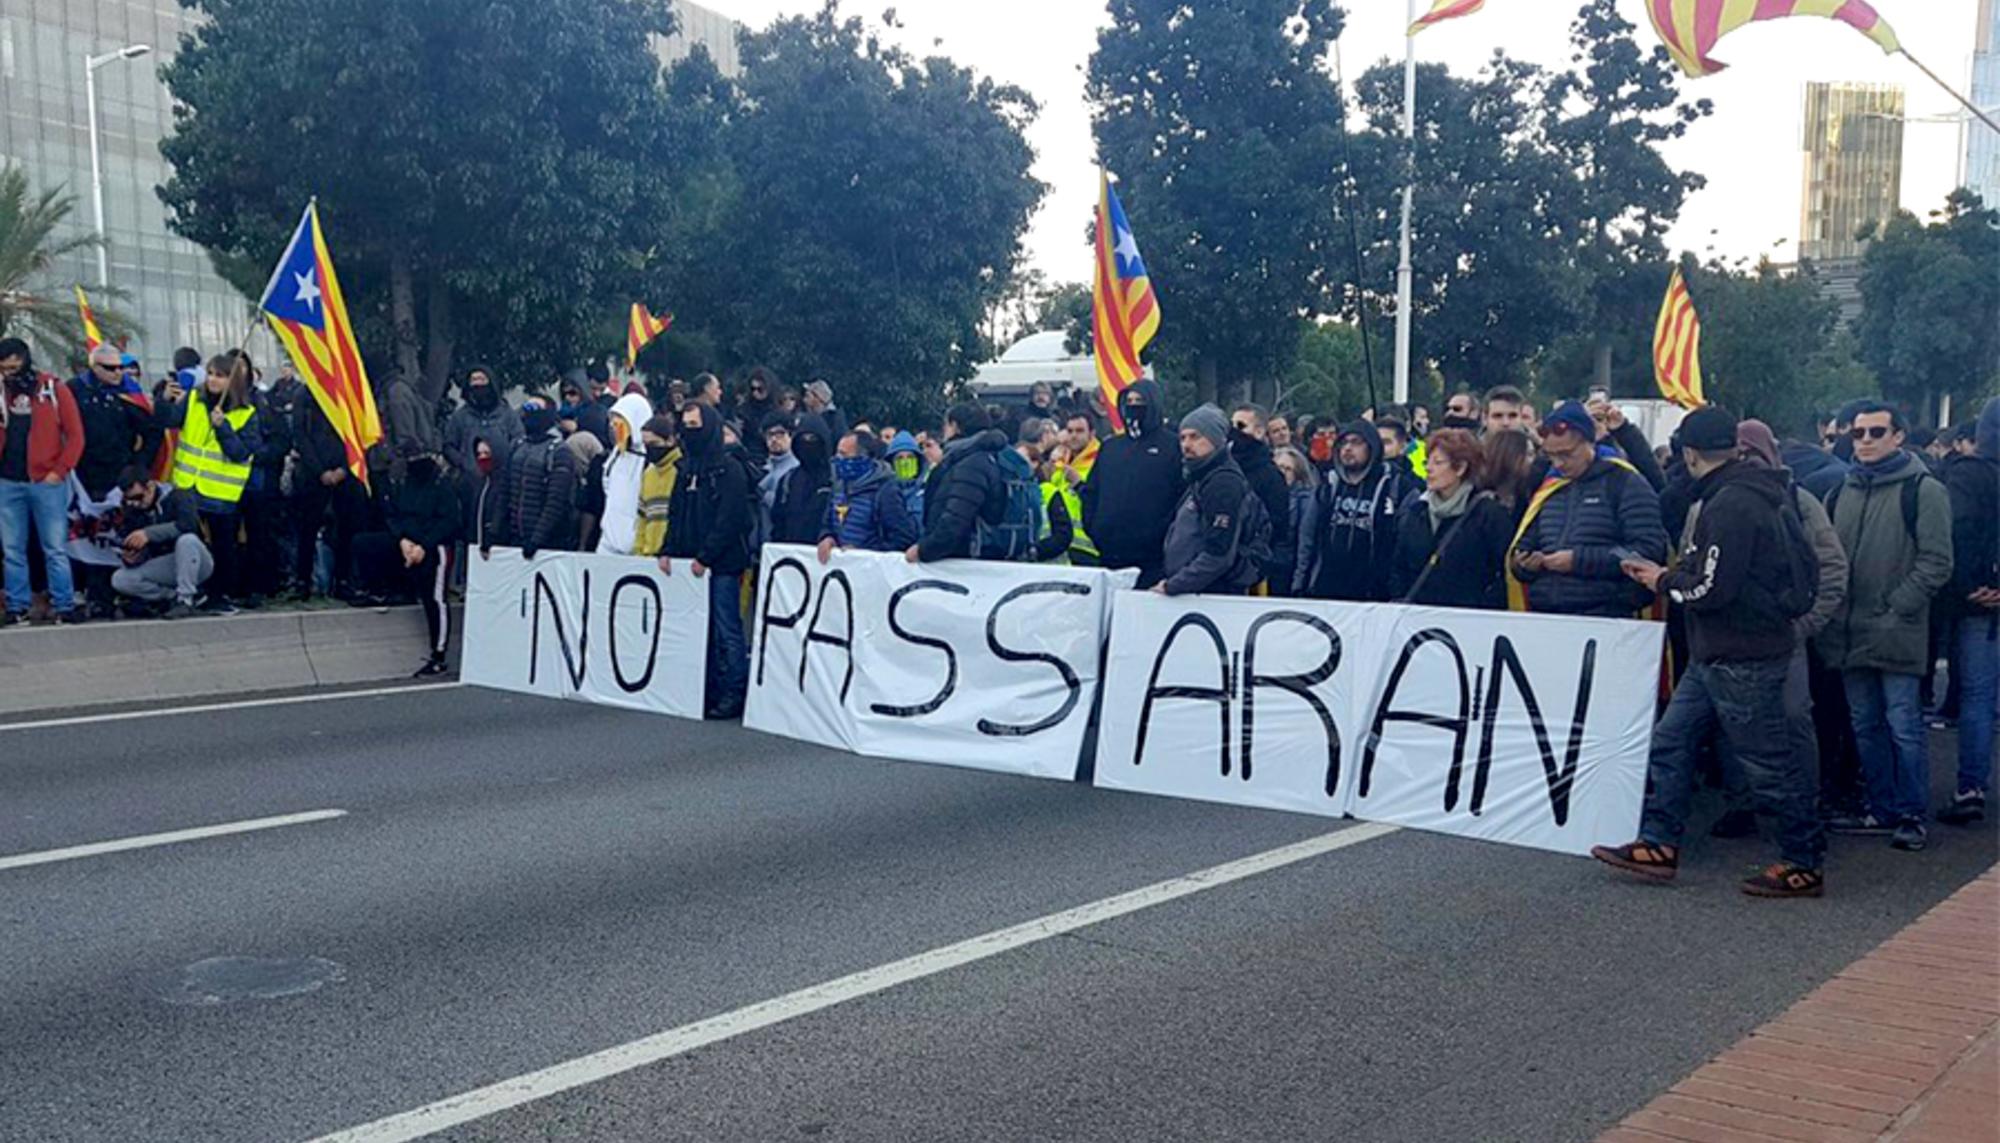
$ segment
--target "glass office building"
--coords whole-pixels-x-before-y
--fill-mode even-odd
[[[2000,118],[2000,4],[1993,0],[1979,0],[1970,96],[1975,105]],[[1965,167],[1963,182],[1981,195],[1987,207],[2000,207],[2000,136],[1979,123],[1968,121],[1965,126]]]
[[[122,302],[99,299],[99,306],[115,306],[137,326],[129,348],[143,359],[149,374],[164,373],[174,348],[188,344],[208,354],[238,343],[247,328],[256,330],[250,346],[254,358],[268,362],[276,352],[275,343],[255,320],[252,303],[215,273],[206,250],[171,233],[155,190],[171,173],[157,146],[172,127],[171,101],[156,73],[198,19],[172,0],[0,0],[0,162],[25,168],[33,189],[60,189],[76,201],[61,238],[88,234],[93,226],[90,152],[84,60],[132,45],[149,45],[151,54],[104,64],[96,72],[109,281],[128,295]],[[657,45],[663,61],[679,59],[696,41],[705,45],[726,75],[738,73],[737,23],[698,5],[679,2],[681,32]],[[94,250],[71,256],[33,285],[68,298],[71,283],[91,284],[98,276]],[[55,347],[34,347],[47,360],[54,361]]]
[[[215,273],[205,250],[168,232],[165,210],[154,191],[169,175],[157,143],[171,127],[171,103],[156,73],[193,19],[172,0],[0,0],[0,163],[23,167],[34,190],[59,189],[76,200],[62,237],[88,234],[92,227],[91,167],[84,60],[131,45],[150,45],[152,54],[105,64],[96,72],[109,281],[128,296],[114,305],[138,327],[129,348],[142,358],[149,374],[165,373],[174,348],[188,344],[208,353],[234,345],[251,325],[252,305]],[[68,297],[70,283],[92,283],[99,277],[94,250],[70,257],[34,286]],[[267,334],[251,345],[253,355],[268,359],[273,347]],[[37,352],[52,356],[55,347],[36,346]]]
[[[1822,261],[1860,257],[1866,244],[1855,235],[1866,224],[1887,222],[1900,207],[1905,105],[1903,88],[1893,85],[1812,82],[1806,85],[1803,120],[1804,192],[1801,211],[1800,256]]]

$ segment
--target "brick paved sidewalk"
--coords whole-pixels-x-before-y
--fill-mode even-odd
[[[1996,867],[1601,1137],[1597,1143],[1765,1143],[1780,1139],[1808,1143],[1996,1143],[2000,1138],[2000,867]]]

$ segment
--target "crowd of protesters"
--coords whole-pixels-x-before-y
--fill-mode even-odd
[[[1744,886],[1762,896],[1819,895],[1825,832],[1884,835],[1903,851],[1926,846],[1929,722],[1957,719],[1961,753],[1956,794],[1935,816],[1955,824],[1982,820],[1991,777],[2000,641],[2000,399],[1969,425],[1919,432],[1882,402],[1855,401],[1826,419],[1816,441],[1780,441],[1768,426],[1711,406],[1691,413],[1671,441],[1653,442],[1602,394],[1538,413],[1515,388],[1453,394],[1435,425],[1427,408],[1384,407],[1348,423],[1205,405],[1173,421],[1157,383],[1131,385],[1112,408],[1039,384],[1023,408],[952,404],[938,424],[904,427],[851,418],[823,379],[795,389],[757,368],[732,399],[709,373],[653,392],[594,367],[509,402],[493,370],[474,365],[442,406],[390,371],[377,397],[388,439],[362,471],[305,387],[287,372],[266,380],[244,354],[176,353],[172,374],[148,392],[137,361],[105,346],[67,383],[37,370],[25,344],[0,339],[0,524],[9,626],[42,609],[50,622],[228,612],[271,598],[423,603],[431,642],[420,675],[444,671],[449,599],[467,557],[580,550],[644,558],[707,580],[711,615],[708,714],[738,717],[747,683],[746,586],[765,542],[904,554],[912,563],[959,559],[1061,563],[1135,570],[1140,588],[1169,595],[1244,594],[1668,621],[1675,685],[1656,732],[1642,837],[1599,858],[1656,880],[1675,875],[1696,773],[1709,768],[1725,778],[1731,807],[1713,832],[1741,836],[1770,819],[1781,859]]]

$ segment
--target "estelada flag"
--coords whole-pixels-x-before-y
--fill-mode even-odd
[[[1676,267],[1672,274],[1656,327],[1653,350],[1656,381],[1663,397],[1685,409],[1699,408],[1706,403],[1700,359],[1701,328],[1699,318],[1680,269]]]
[[[103,344],[104,339],[86,295],[81,285],[76,285],[75,292],[86,340],[87,350],[93,351]]]
[[[1412,36],[1438,23],[1476,13],[1484,7],[1485,0],[1434,0],[1431,10],[1414,22],[1409,28],[1407,34]]]
[[[1158,331],[1162,313],[1127,217],[1106,174],[1101,172],[1100,200],[1097,211],[1095,243],[1096,263],[1093,296],[1093,339],[1096,370],[1111,423],[1118,432],[1124,429],[1118,406],[1119,394],[1143,376],[1140,354]]]
[[[1704,77],[1723,70],[1726,65],[1708,55],[1720,39],[1746,24],[1790,17],[1818,17],[1838,20],[1865,34],[1888,54],[1903,50],[1893,29],[1866,0],[1645,0],[1648,13],[1658,35],[1677,64],[1691,77]]]
[[[350,470],[365,483],[369,480],[365,452],[383,437],[375,400],[357,348],[334,268],[319,222],[315,202],[310,202],[260,301],[260,308],[326,417],[345,445]]]
[[[672,325],[673,317],[671,313],[656,318],[644,303],[636,302],[632,305],[628,329],[628,367],[636,368],[636,356],[645,346],[668,330]]]

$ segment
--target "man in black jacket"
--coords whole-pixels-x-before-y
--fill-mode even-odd
[[[1156,381],[1139,380],[1120,394],[1118,404],[1125,432],[1103,441],[1094,467],[1079,491],[1086,531],[1096,543],[1105,569],[1139,569],[1138,587],[1149,588],[1161,579],[1164,540],[1184,487],[1181,453],[1165,420],[1164,395]]]
[[[1290,589],[1290,575],[1294,569],[1296,549],[1291,532],[1290,489],[1284,475],[1276,466],[1269,441],[1270,416],[1261,406],[1245,403],[1232,412],[1229,450],[1249,487],[1263,504],[1271,524],[1270,546],[1273,556],[1263,567],[1264,579],[1273,585],[1273,590],[1281,593]],[[1277,554],[1292,552],[1295,558],[1283,558]]]
[[[214,571],[213,559],[201,537],[201,526],[194,495],[154,481],[144,467],[130,465],[115,483],[123,487],[119,521],[125,532],[121,555],[125,565],[111,574],[111,587],[116,593],[155,605],[171,603],[162,618],[177,619],[198,615],[195,605],[201,588]]]
[[[1263,579],[1262,561],[1247,557],[1242,548],[1246,518],[1245,506],[1252,504],[1251,489],[1230,450],[1230,423],[1214,405],[1202,405],[1182,419],[1179,435],[1188,485],[1175,512],[1163,548],[1163,580],[1152,590],[1170,596],[1201,594],[1241,594]]]
[[[990,415],[977,404],[954,405],[947,413],[944,428],[944,458],[927,477],[925,496],[925,524],[923,538],[905,554],[911,563],[975,557],[979,523],[997,524],[1006,510],[1006,489],[995,457],[1010,444],[1006,433],[992,428]]]
[[[350,469],[345,445],[314,399],[298,400],[295,413],[293,445],[298,457],[293,479],[293,506],[297,528],[295,588],[301,600],[310,597],[314,585],[318,537],[330,511],[332,520],[330,546],[334,555],[329,594],[339,599],[351,595],[354,589],[351,560],[352,539],[366,529],[370,514],[368,494]]]
[[[1336,463],[1317,490],[1300,541],[1293,585],[1295,595],[1327,600],[1360,602],[1389,600],[1400,505],[1423,487],[1411,475],[1387,464],[1378,428],[1362,420],[1341,427],[1336,443]]]
[[[287,368],[267,387],[254,388],[249,396],[263,430],[263,440],[253,459],[253,474],[242,503],[246,538],[245,587],[251,596],[274,595],[296,587],[291,582],[297,543],[297,526],[284,485],[285,468],[295,450],[299,402],[314,400],[308,388]]]
[[[509,456],[506,463],[504,525],[499,539],[520,549],[529,560],[542,550],[570,550],[576,539],[575,502],[580,483],[573,452],[564,445],[559,429],[558,412],[533,398],[521,407],[525,436]]]
[[[748,652],[742,615],[742,577],[750,565],[753,487],[748,460],[741,445],[725,445],[721,413],[716,408],[697,403],[686,406],[681,415],[683,456],[670,506],[666,554],[659,559],[661,572],[672,575],[674,559],[689,559],[694,577],[708,580],[709,646],[705,686],[705,717],[714,720],[734,719],[742,715],[748,681]]]
[[[354,539],[354,560],[365,591],[378,603],[382,596],[415,596],[422,604],[429,634],[428,657],[413,677],[428,677],[445,673],[449,631],[449,605],[445,595],[451,581],[452,560],[462,528],[461,505],[457,494],[445,478],[441,457],[408,440],[397,448],[405,475],[388,503],[387,531],[366,533]]]
[[[1943,477],[1951,502],[1955,559],[1953,579],[1939,595],[1937,604],[1956,624],[1951,673],[1959,683],[1959,766],[1953,801],[1940,809],[1936,817],[1947,824],[1968,825],[1984,820],[1993,764],[1996,691],[2000,691],[2000,398],[1989,399],[1971,435],[1961,433],[1943,467]]]
[[[103,343],[91,352],[87,372],[69,381],[83,429],[84,446],[74,472],[93,502],[105,500],[127,466],[150,459],[151,447],[157,447],[159,432],[148,409],[127,393],[119,349]]]
[[[1801,529],[1788,526],[1783,513],[1791,495],[1786,474],[1740,461],[1735,416],[1712,405],[1691,413],[1680,430],[1685,462],[1696,478],[1701,512],[1680,563],[1672,572],[1636,555],[1623,562],[1624,573],[1685,611],[1693,661],[1653,733],[1646,804],[1638,842],[1594,849],[1592,855],[1614,867],[1659,881],[1676,875],[1699,747],[1715,731],[1742,768],[1755,804],[1778,823],[1780,860],[1743,883],[1743,892],[1760,897],[1818,897],[1823,891],[1824,836],[1817,810],[1817,780],[1792,746],[1785,700],[1787,673],[1797,644],[1791,620],[1799,599],[1810,602],[1817,587],[1817,573],[1796,548],[1807,543]]]

